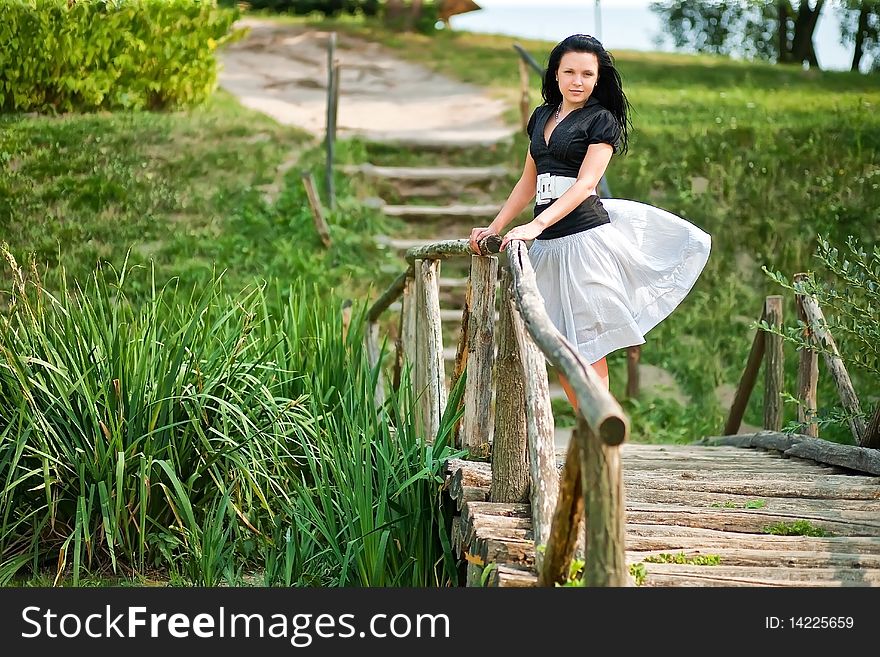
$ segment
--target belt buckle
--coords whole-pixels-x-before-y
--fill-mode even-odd
[[[536,188],[537,202],[541,203],[552,199],[553,185],[553,180],[551,174],[546,173],[537,175],[537,183]]]

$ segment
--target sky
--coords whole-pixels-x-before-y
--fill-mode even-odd
[[[573,32],[591,33],[599,37],[608,49],[661,50],[673,50],[669,39],[659,45],[656,40],[663,32],[659,17],[648,9],[652,0],[601,0],[601,23],[596,28],[596,0],[479,0],[475,0],[484,10],[453,16],[451,22],[453,29],[506,34],[516,36],[554,41],[563,38]],[[818,22],[814,40],[820,67],[827,70],[849,70],[852,57],[852,45],[841,45],[837,12],[828,4]],[[863,68],[867,69],[870,59],[863,60]]]

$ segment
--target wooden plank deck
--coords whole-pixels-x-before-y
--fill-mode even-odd
[[[642,586],[880,586],[880,477],[805,459],[787,457],[778,451],[727,446],[686,446],[626,444],[622,448],[626,503],[626,563],[643,563],[647,575]],[[459,513],[453,519],[452,544],[458,555],[472,564],[497,564],[489,573],[489,586],[534,586],[536,582],[529,504],[487,503],[491,471],[488,463],[453,460],[447,464],[446,492]],[[768,526],[807,520],[812,527],[827,531],[827,536],[778,535],[767,533]],[[694,556],[714,561],[717,565],[694,565]]]

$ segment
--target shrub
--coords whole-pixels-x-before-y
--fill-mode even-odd
[[[853,236],[846,239],[846,253],[842,254],[826,237],[819,236],[815,257],[820,263],[819,272],[809,272],[804,281],[791,281],[780,272],[763,268],[767,275],[785,289],[814,297],[824,312],[828,330],[839,347],[841,359],[852,374],[860,374],[866,383],[864,392],[871,394],[880,382],[880,277],[880,247],[876,246],[868,253]],[[761,327],[782,336],[786,341],[800,348],[812,348],[822,353],[826,351],[823,347],[805,339],[803,322],[798,321],[797,325],[780,331],[762,322]],[[846,426],[849,416],[839,408],[822,409],[815,419],[819,425],[835,424]],[[867,417],[871,414],[864,403],[868,396],[863,396],[863,411]],[[875,416],[880,410],[879,403],[874,411]],[[792,402],[798,401],[789,395],[788,399]],[[869,436],[866,440],[871,441],[877,438]]]
[[[170,286],[155,288],[143,306],[134,306],[124,294],[130,271],[102,271],[80,286],[65,286],[55,296],[25,276],[8,252],[4,253],[17,281],[9,313],[0,318],[0,586],[29,569],[32,576],[56,567],[56,581],[71,574],[75,586],[83,573],[142,573],[155,567],[195,585],[236,584],[246,572],[261,572],[265,585],[427,585],[447,583],[456,573],[440,499],[443,463],[456,453],[447,445],[462,389],[453,391],[441,434],[430,444],[414,421],[407,383],[378,410],[373,395],[380,368],[370,366],[362,344],[363,307],[352,317],[348,332],[342,329],[341,309],[308,286],[296,284],[288,295],[259,288],[231,299],[222,293],[219,279],[189,299]]]
[[[312,13],[319,13],[325,16],[335,17],[345,13],[352,15],[360,13],[366,16],[376,16],[379,10],[379,0],[247,0],[246,4],[255,9],[266,9],[281,12],[292,13],[298,15],[308,15]]]
[[[112,109],[160,109],[187,106],[203,102],[215,88],[217,71],[216,48],[230,38],[230,28],[237,15],[235,10],[218,8],[214,0],[92,0],[85,1],[51,0],[10,0],[0,5],[0,111],[57,111]]]

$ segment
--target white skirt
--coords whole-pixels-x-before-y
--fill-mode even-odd
[[[528,252],[535,270],[538,288],[551,321],[587,362],[593,363],[616,350],[645,343],[645,335],[676,308],[692,288],[708,260],[711,244],[711,237],[698,227],[671,213],[650,205],[625,199],[601,199],[612,222],[562,238],[534,241]]]

